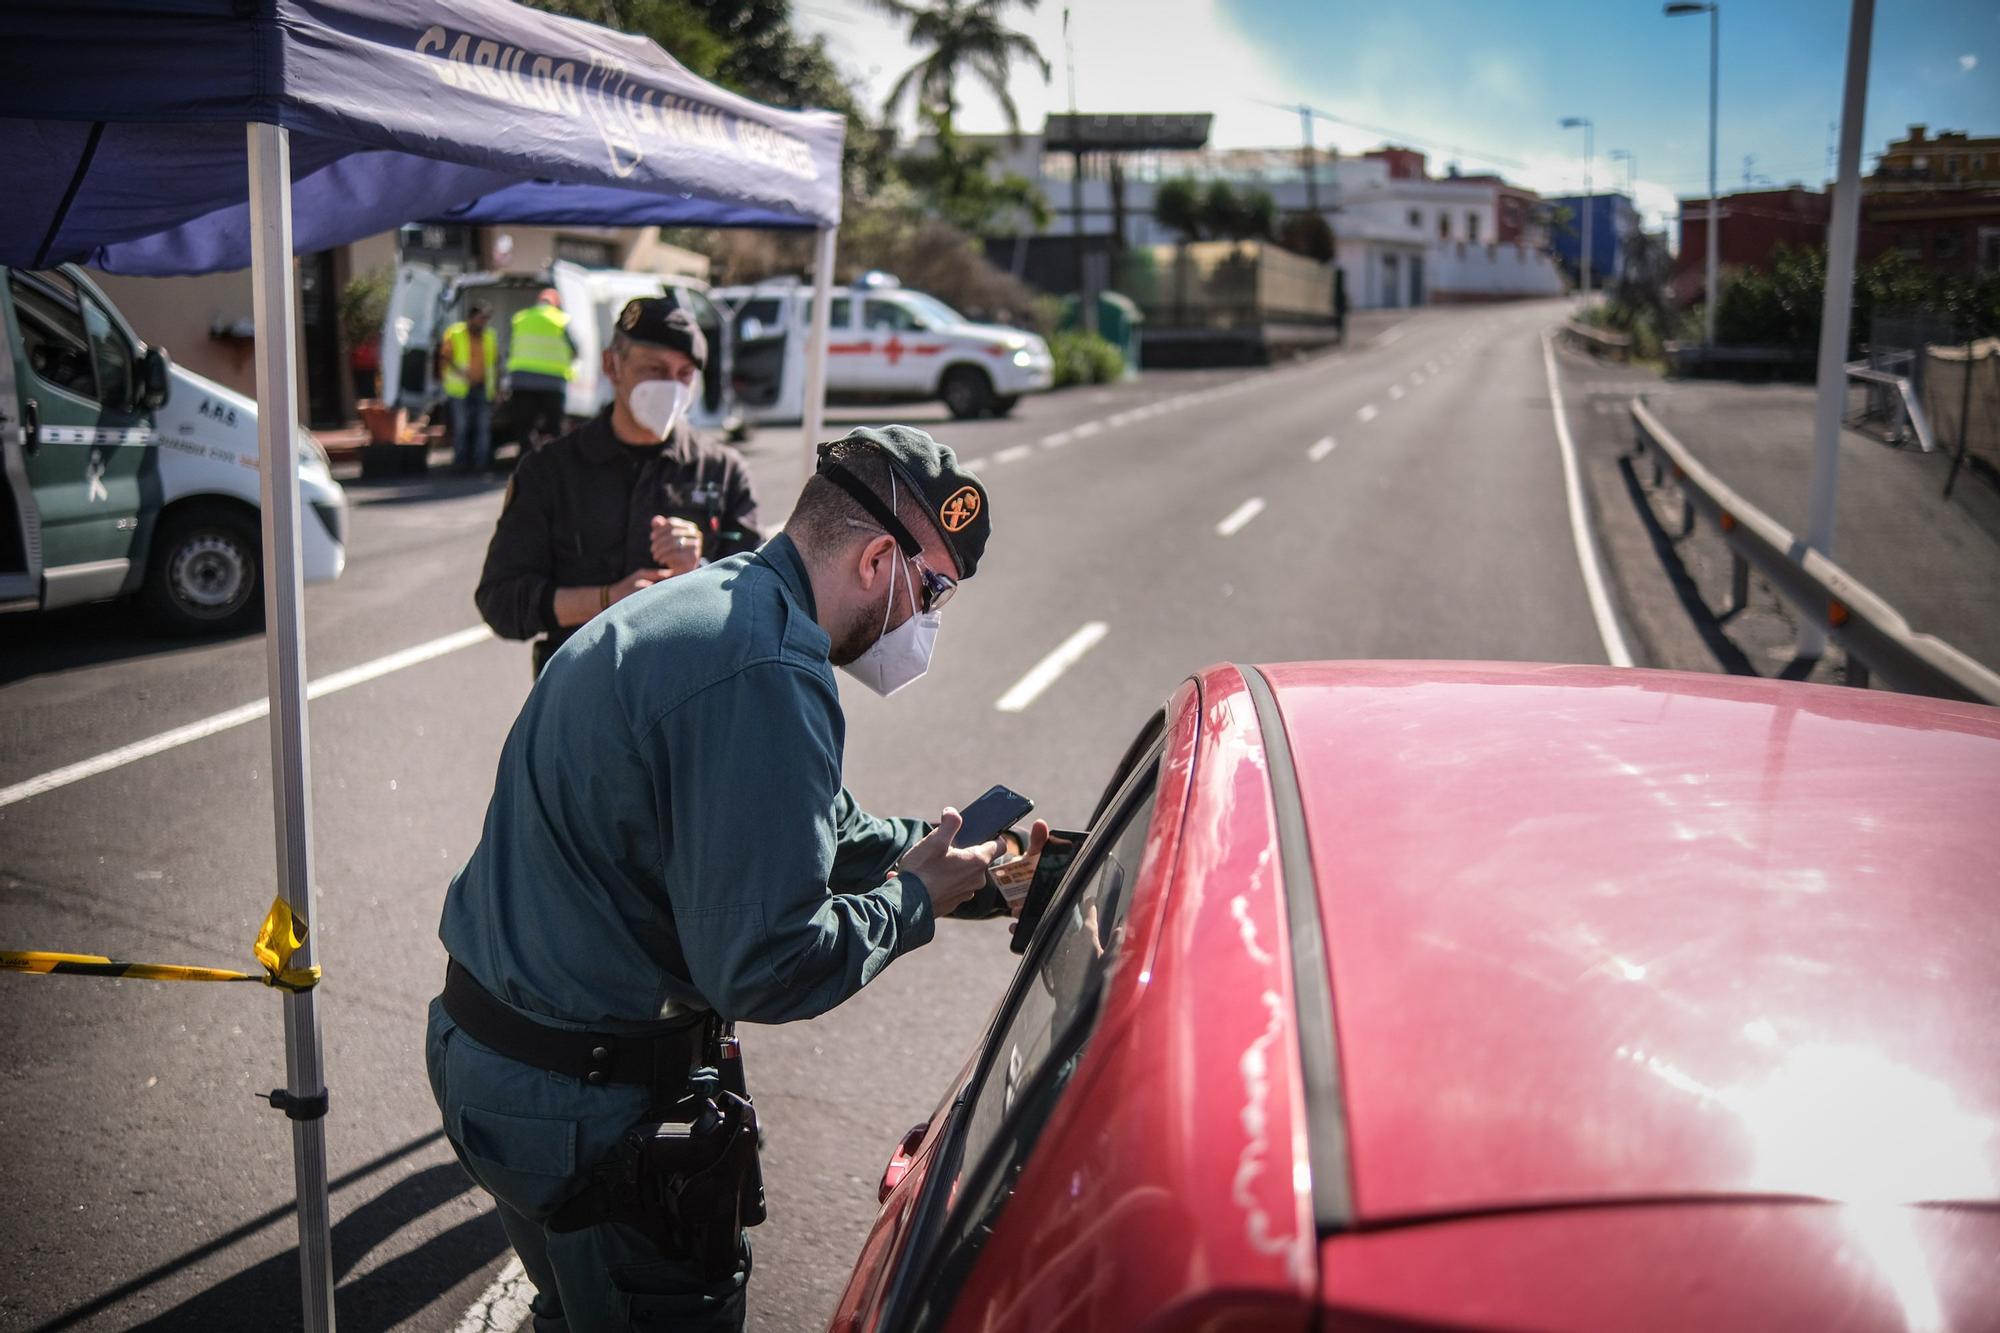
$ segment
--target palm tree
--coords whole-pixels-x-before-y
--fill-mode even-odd
[[[930,0],[923,6],[907,0],[868,0],[874,7],[908,24],[910,45],[927,53],[901,75],[885,100],[885,115],[892,115],[908,94],[915,90],[918,110],[945,128],[952,126],[958,106],[955,86],[961,74],[970,72],[995,95],[1006,117],[1010,134],[1018,138],[1020,131],[1019,112],[1007,89],[1010,66],[1018,56],[1037,64],[1046,82],[1052,69],[1031,38],[1002,24],[1001,13],[1014,0]],[[1040,0],[1019,0],[1025,9],[1033,10]]]

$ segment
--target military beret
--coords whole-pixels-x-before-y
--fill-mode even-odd
[[[618,331],[636,343],[665,347],[680,351],[692,359],[698,368],[705,368],[708,352],[706,338],[691,314],[666,297],[640,297],[628,301],[618,319]]]
[[[829,453],[839,446],[861,445],[874,448],[885,456],[901,482],[915,491],[954,555],[961,578],[972,578],[991,531],[987,493],[977,477],[961,465],[954,451],[922,430],[899,425],[858,429],[838,441],[819,445],[820,471],[827,469]]]

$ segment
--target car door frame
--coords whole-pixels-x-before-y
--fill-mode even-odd
[[[155,413],[138,399],[146,348],[113,302],[73,264],[50,270],[69,284],[69,294],[53,288],[38,270],[0,268],[8,289],[0,319],[6,323],[12,400],[19,411],[24,390],[37,405],[31,430],[24,421],[18,451],[10,450],[8,480],[15,491],[24,542],[32,543],[35,584],[20,600],[33,596],[44,611],[108,598],[132,591],[143,576],[146,552],[161,505]],[[25,380],[18,371],[22,319],[15,283],[39,288],[48,299],[73,303],[91,365],[92,395],[35,376]],[[39,494],[28,460],[45,448],[82,451],[91,507],[75,518],[60,504],[55,520],[45,511],[51,482],[45,476]],[[93,310],[104,322],[106,335],[122,344],[129,372],[128,402],[106,402],[91,320]],[[86,558],[63,558],[64,548],[74,557],[81,542]],[[51,535],[58,536],[56,557],[50,553]],[[50,456],[57,462],[73,461],[65,454]]]
[[[15,513],[22,568],[20,572],[0,572],[0,611],[39,609],[41,602],[42,558],[38,507],[26,472],[25,455],[32,426],[22,401],[15,369],[15,349],[10,320],[0,316],[0,484],[7,488]],[[11,294],[0,292],[0,299],[11,303]]]
[[[998,1040],[1008,1031],[1028,988],[1035,983],[1055,936],[1050,925],[1094,876],[1105,854],[1126,831],[1132,818],[1151,818],[1160,795],[1160,778],[1171,735],[1165,709],[1156,713],[1129,748],[1094,815],[1086,839],[1055,890],[1003,998],[982,1037],[974,1069],[950,1107],[948,1125],[932,1148],[934,1164],[923,1184],[923,1194],[915,1206],[907,1234],[916,1239],[902,1256],[884,1294],[876,1329],[934,1328],[949,1318],[950,1304],[917,1323],[922,1301],[936,1292],[943,1268],[954,1258],[957,1246],[946,1245],[944,1204],[955,1179],[971,1182],[961,1193],[969,1207],[986,1175],[998,1168],[999,1155],[989,1152],[976,1163],[957,1163],[954,1171],[938,1170],[964,1148],[968,1111],[995,1070]],[[1104,999],[1101,989],[1071,1019],[1029,1082],[1020,1090],[1018,1106],[1004,1116],[995,1142],[1018,1131],[1031,1109],[1039,1112],[1044,1127],[1055,1103],[1044,1104],[1054,1072],[1097,1030]]]

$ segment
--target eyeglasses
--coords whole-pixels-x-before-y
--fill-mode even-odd
[[[950,601],[957,588],[957,581],[930,569],[919,554],[907,558],[921,576],[922,594],[919,605],[920,612],[927,613],[938,610]],[[880,535],[891,535],[879,526],[850,518],[845,521],[850,527]]]
[[[937,611],[950,601],[957,588],[956,581],[930,569],[920,556],[912,558],[912,562],[922,577],[924,592],[920,609],[925,613]]]

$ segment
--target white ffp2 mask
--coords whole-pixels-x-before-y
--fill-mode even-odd
[[[886,631],[854,661],[842,668],[880,695],[889,696],[927,673],[940,624],[940,613],[931,611],[913,614],[893,630]],[[893,608],[896,572],[905,562],[899,550],[892,567],[889,609],[885,609],[885,626]],[[902,581],[909,588],[914,608],[914,582],[906,576]]]
[[[926,674],[933,654],[941,616],[936,610],[918,612],[914,579],[905,568],[907,562],[899,547],[893,551],[888,603],[885,609],[883,634],[857,658],[842,668],[877,694],[887,697]],[[893,610],[898,571],[911,599],[913,614],[893,630],[886,629]],[[891,507],[895,505],[895,481],[891,478]]]
[[[629,410],[637,423],[663,440],[670,434],[686,409],[692,396],[690,386],[677,379],[651,379],[634,386],[628,400]]]

